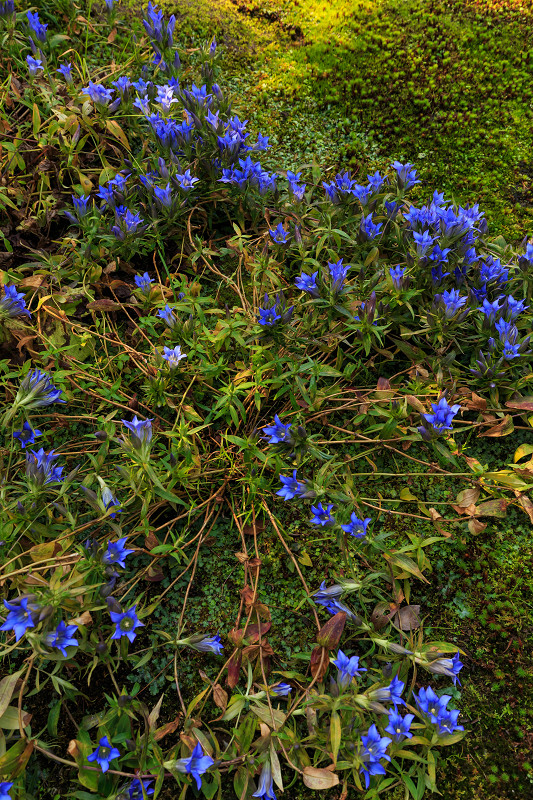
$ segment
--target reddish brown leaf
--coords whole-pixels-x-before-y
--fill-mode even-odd
[[[312,676],[318,680],[322,680],[326,674],[329,664],[328,649],[318,646],[313,649],[311,654],[310,667]]]
[[[332,650],[338,647],[344,629],[347,616],[346,612],[338,612],[326,622],[317,635],[317,643],[328,650]]]
[[[226,684],[229,688],[234,689],[238,682],[239,678],[242,661],[242,652],[240,651],[233,654],[228,664],[227,670],[228,672],[226,680]]]

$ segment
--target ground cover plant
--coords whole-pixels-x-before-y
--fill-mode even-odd
[[[88,19],[65,7],[63,28],[7,1],[0,7],[4,50],[3,177],[2,410],[2,587],[3,591],[0,785],[5,797],[262,797],[333,789],[339,797],[415,797],[447,788],[444,754],[468,736],[476,717],[460,713],[468,653],[432,634],[431,575],[459,568],[470,556],[465,536],[481,542],[492,521],[511,516],[519,528],[532,520],[531,479],[530,317],[533,245],[526,239],[515,248],[490,231],[479,205],[456,205],[440,190],[426,187],[413,163],[393,161],[384,170],[357,177],[346,170],[329,175],[317,163],[305,170],[275,169],[267,135],[250,132],[223,80],[223,58],[214,39],[189,52],[179,46],[175,18],[148,4],[141,27],[126,25],[112,2]],[[107,45],[116,43],[119,60],[100,63],[86,48],[89,28]],[[503,464],[481,445],[501,438],[513,442]],[[521,659],[520,636],[512,651]]]

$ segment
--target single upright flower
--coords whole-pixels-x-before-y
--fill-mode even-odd
[[[28,70],[31,77],[35,77],[38,73],[44,71],[43,63],[41,59],[35,59],[30,55],[26,55],[26,61],[28,66]]]
[[[145,800],[146,797],[153,795],[155,790],[151,785],[154,782],[151,780],[145,781],[135,778],[128,788],[128,800]]]
[[[147,228],[143,224],[143,220],[139,213],[135,213],[124,206],[115,206],[115,218],[116,224],[112,226],[111,231],[116,238],[123,241],[129,236],[138,235],[143,232]]]
[[[56,402],[65,403],[66,401],[61,399],[61,390],[56,388],[52,383],[48,375],[40,370],[33,370],[26,375],[21,383],[15,399],[14,406],[17,408],[23,407],[29,409],[48,406]]]
[[[363,763],[360,769],[365,779],[366,788],[369,788],[370,780],[370,776],[375,775],[382,775],[386,774],[385,768],[380,763],[380,759],[391,760],[390,756],[386,752],[387,747],[392,741],[389,737],[381,737],[374,723],[369,729],[366,735],[361,736],[362,746],[360,755]]]
[[[515,300],[513,296],[510,295],[505,298],[505,314],[512,320],[516,319],[521,313],[529,308],[529,306],[526,306],[524,300]]]
[[[194,188],[194,185],[199,182],[199,179],[191,175],[190,169],[188,169],[182,174],[175,174],[174,179],[180,189],[187,192]]]
[[[335,262],[328,262],[328,267],[331,291],[334,296],[341,294],[345,289],[344,284],[347,274],[350,269],[350,265],[343,265],[343,260],[342,258]]]
[[[34,444],[35,438],[42,435],[40,430],[32,428],[28,421],[25,421],[22,426],[22,430],[16,430],[13,434],[13,438],[18,439],[23,449],[28,445]]]
[[[2,2],[0,2],[0,18],[4,18],[11,17],[15,18],[16,16],[14,0],[5,0]],[[0,783],[0,790],[4,784]],[[4,799],[0,794],[0,800],[4,800]],[[14,784],[10,784],[8,788],[9,788]]]
[[[436,296],[436,300],[438,297],[444,308],[445,319],[452,319],[457,313],[467,302],[468,298],[465,296],[460,296],[458,289],[453,289],[449,291],[445,291],[441,294]]]
[[[253,797],[260,798],[260,800],[276,800],[276,796],[273,789],[273,781],[270,760],[267,759],[264,764],[260,775],[258,789],[252,796]]]
[[[103,773],[107,772],[110,765],[110,761],[120,757],[120,753],[118,749],[112,745],[106,735],[99,740],[98,748],[86,758],[90,762],[97,762],[101,768]]]
[[[21,639],[26,630],[35,627],[36,621],[33,615],[38,611],[38,607],[33,604],[29,604],[28,598],[24,597],[11,602],[4,600],[3,603],[8,612],[5,622],[0,626],[0,630],[5,631],[13,630],[17,642]]]
[[[275,686],[270,689],[270,694],[280,697],[284,697],[289,695],[292,691],[292,686],[286,683],[282,682]]]
[[[111,620],[116,626],[115,630],[111,638],[112,639],[116,640],[126,636],[132,643],[136,637],[136,629],[145,625],[138,618],[136,614],[136,604],[125,612],[121,613],[110,611]]]
[[[44,641],[48,647],[59,649],[62,654],[66,659],[67,655],[67,651],[66,648],[70,646],[78,646],[79,642],[74,638],[74,634],[78,631],[78,627],[75,625],[67,625],[62,619],[57,626],[55,631],[50,633],[46,636]]]
[[[5,292],[4,296],[0,301],[0,315],[12,318],[23,315],[32,316],[26,306],[24,293],[18,292],[15,285],[9,285],[9,284],[5,286]]]
[[[274,418],[274,424],[263,428],[264,433],[267,434],[266,438],[269,444],[278,444],[276,443],[292,444],[293,440],[291,434],[292,423],[283,424],[276,413]]]
[[[106,550],[102,558],[102,563],[108,565],[117,565],[124,569],[125,569],[125,558],[130,554],[136,552],[132,549],[127,549],[126,546],[127,536],[118,539],[116,542],[109,542]]]
[[[62,75],[64,79],[67,84],[73,84],[72,69],[72,63],[64,63],[59,65],[59,68],[55,71]]]
[[[452,420],[460,410],[461,406],[457,404],[450,406],[443,395],[436,404],[431,404],[433,414],[422,414],[422,416],[436,433],[441,433],[447,430],[452,430]]]
[[[370,241],[377,237],[383,228],[383,223],[374,223],[372,217],[371,211],[366,217],[363,214],[360,224],[360,234],[364,242],[365,241]]]
[[[199,741],[197,742],[190,757],[179,759],[172,763],[173,768],[180,772],[192,775],[196,782],[199,791],[201,787],[201,775],[208,771],[215,762],[209,755],[205,754]]]
[[[173,308],[167,303],[163,309],[159,309],[157,313],[158,317],[164,320],[168,327],[172,329],[175,327],[177,321],[174,312]]]
[[[438,724],[439,718],[448,713],[447,705],[451,699],[451,695],[443,695],[439,698],[430,685],[426,689],[422,687],[417,695],[413,693],[416,705],[419,709],[429,720],[432,724]]]
[[[122,510],[120,507],[120,502],[113,494],[111,490],[108,486],[104,484],[102,488],[102,504],[105,512],[114,509],[110,515],[113,520],[118,512],[119,514]]]
[[[398,676],[395,676],[388,687],[380,688],[371,692],[369,696],[371,700],[381,703],[388,702],[392,702],[395,707],[400,704],[405,704],[401,696],[406,683],[399,680]]]
[[[392,165],[396,172],[398,186],[401,190],[410,188],[416,184],[420,183],[420,181],[417,177],[417,171],[413,168],[413,164],[410,163],[402,164],[396,160]]]
[[[270,235],[275,243],[280,244],[286,244],[290,239],[290,233],[285,230],[281,221],[274,230],[270,229]]]
[[[199,652],[211,652],[220,655],[223,649],[222,641],[219,635],[212,636],[208,636],[200,634],[196,634],[196,635],[189,637],[183,641],[188,645]]]
[[[259,312],[258,319],[259,324],[263,326],[273,326],[282,320],[281,314],[277,314],[278,308],[277,304],[268,308],[259,308]]]
[[[165,346],[163,352],[162,357],[167,363],[170,369],[175,369],[183,358],[187,358],[187,354],[182,353],[180,345],[173,348],[169,348]]]
[[[509,361],[520,356],[520,343],[516,342],[511,342],[506,340],[503,344],[503,350],[502,354],[505,360]]]
[[[146,271],[142,276],[135,275],[134,280],[136,285],[144,294],[148,294],[151,288],[152,283],[149,275]]]
[[[337,682],[340,687],[345,688],[350,685],[354,677],[361,677],[361,673],[365,672],[368,670],[359,666],[359,657],[355,656],[349,657],[345,655],[343,651],[339,649],[336,658],[333,662],[333,665],[337,667],[338,671],[337,676]]]
[[[142,451],[146,454],[152,439],[152,424],[153,418],[149,418],[145,420],[141,420],[135,415],[132,421],[121,420],[122,423],[132,435],[128,438],[136,451]]]
[[[57,482],[61,482],[63,467],[54,466],[54,462],[60,456],[51,449],[47,454],[42,447],[37,451],[32,450],[26,453],[26,476],[28,480],[35,488],[44,486],[51,483]]]
[[[407,738],[412,738],[413,735],[410,731],[410,727],[414,719],[414,715],[410,714],[406,714],[403,718],[398,712],[395,706],[394,708],[389,711],[389,719],[387,727],[383,730],[391,734],[392,738],[395,742],[400,742]]]
[[[313,515],[310,521],[313,524],[330,527],[335,524],[335,519],[330,512],[333,508],[333,504],[329,504],[325,509],[320,501],[316,506],[311,506],[311,511]]]
[[[32,12],[28,11],[27,16],[28,23],[31,33],[39,43],[46,43],[47,29],[48,25],[40,22],[39,16],[37,12],[33,14]]]
[[[295,469],[292,476],[286,477],[280,474],[279,477],[283,487],[275,493],[286,501],[302,496],[306,490],[305,482],[297,480],[297,470]]]
[[[154,186],[154,193],[156,200],[157,204],[162,208],[170,209],[173,201],[170,182],[164,187]]]
[[[94,104],[102,108],[107,108],[113,99],[113,90],[107,89],[101,84],[96,84],[90,80],[87,87],[82,88],[82,93],[88,95]]]
[[[295,281],[295,286],[302,291],[308,292],[311,296],[315,297],[319,296],[316,280],[319,271],[316,271],[311,275],[304,273],[297,277]]]
[[[367,533],[367,528],[370,522],[372,521],[371,518],[359,519],[356,514],[352,512],[349,523],[345,525],[341,525],[341,528],[346,532],[357,538],[364,538]]]

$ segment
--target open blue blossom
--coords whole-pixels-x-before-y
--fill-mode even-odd
[[[516,342],[514,343],[506,340],[503,344],[503,350],[502,354],[505,360],[509,361],[514,359],[520,356],[520,343]]]
[[[125,558],[130,554],[136,552],[132,549],[127,549],[126,546],[127,536],[118,539],[116,542],[109,542],[106,550],[102,558],[102,563],[109,565],[113,564],[125,569]]]
[[[274,306],[267,308],[259,308],[258,321],[260,325],[269,327],[274,326],[282,320],[281,314],[277,314],[278,308],[275,304]]]
[[[34,444],[35,438],[41,436],[42,434],[40,430],[32,428],[28,421],[25,421],[22,426],[22,430],[16,430],[13,434],[13,438],[18,439],[23,449],[28,445]]]
[[[38,12],[33,13],[29,11],[26,13],[27,18],[29,27],[31,32],[38,42],[45,43],[47,35],[47,29],[48,25],[40,22]]]
[[[90,195],[83,195],[78,197],[77,195],[72,195],[72,200],[74,207],[77,220],[80,220],[85,217],[88,213],[89,209],[88,204],[90,200]]]
[[[177,320],[174,314],[174,310],[171,306],[167,304],[163,309],[158,309],[157,316],[164,320],[168,327],[172,329],[175,327]]]
[[[146,271],[142,276],[135,275],[134,280],[136,285],[144,294],[148,294],[151,288],[152,283],[149,275]]]
[[[169,182],[165,187],[154,186],[154,189],[153,189],[156,200],[158,204],[161,208],[171,208],[172,204],[172,197],[171,186]]]
[[[67,651],[66,648],[70,646],[78,646],[79,642],[73,637],[79,628],[75,625],[68,625],[62,620],[61,620],[54,631],[50,633],[46,636],[44,641],[48,647],[59,649],[62,654],[66,659],[67,655]]]
[[[10,789],[14,786],[14,782],[4,781],[0,781],[0,800],[12,800],[11,796],[9,793]],[[6,5],[11,0],[7,0]],[[0,2],[0,9],[2,4]]]
[[[123,206],[116,206],[115,213],[116,224],[112,226],[111,231],[117,239],[124,241],[126,237],[141,233],[145,228],[143,221],[139,213],[135,213]]]
[[[526,306],[524,300],[515,300],[512,295],[506,297],[505,303],[506,309],[506,316],[513,320],[517,318],[521,313],[529,308],[529,306]]]
[[[518,330],[511,320],[506,320],[502,317],[495,322],[495,327],[499,334],[500,340],[507,340],[511,334]]]
[[[189,191],[193,188],[195,184],[199,182],[199,179],[191,175],[190,169],[188,169],[182,174],[176,174],[174,178],[178,185],[181,190],[185,191]]]
[[[26,306],[24,293],[18,292],[15,285],[5,284],[5,293],[0,302],[0,314],[10,318],[12,318],[23,315],[30,317],[32,316]]]
[[[455,686],[457,682],[461,685],[458,675],[461,670],[464,666],[460,660],[460,655],[458,651],[453,659],[447,658],[440,658],[433,661],[427,666],[427,669],[434,674],[438,674],[445,675],[452,678]]]
[[[172,349],[165,346],[163,352],[162,357],[167,363],[170,369],[175,369],[179,364],[180,360],[187,358],[187,354],[181,352],[181,346],[176,346]]]
[[[101,84],[97,84],[90,80],[87,87],[82,88],[82,93],[89,96],[93,103],[103,108],[108,106],[113,101],[113,90],[107,89]]]
[[[365,218],[364,214],[361,219],[359,231],[362,237],[363,241],[370,241],[377,237],[382,230],[383,224],[381,223],[374,223],[372,217],[372,213],[369,213]]]
[[[73,80],[72,73],[72,63],[64,63],[59,65],[59,68],[55,71],[62,75],[67,84],[72,84]]]
[[[418,695],[413,693],[416,705],[430,723],[438,726],[438,731],[440,735],[451,734],[455,732],[464,730],[463,726],[457,724],[457,720],[460,713],[459,710],[451,710],[447,708],[452,696],[446,695],[438,696],[429,685],[427,689],[421,688]]]
[[[99,764],[103,773],[107,772],[110,766],[110,761],[120,757],[120,753],[118,749],[112,745],[106,735],[99,740],[98,748],[86,758],[90,763],[95,762]]]
[[[371,518],[366,518],[363,520],[358,518],[355,512],[352,512],[349,523],[345,525],[341,525],[341,528],[346,532],[357,538],[364,538],[366,535],[368,526],[371,521]]]
[[[500,315],[502,307],[502,303],[503,297],[500,297],[495,300],[491,302],[487,299],[484,299],[482,305],[479,310],[484,314],[487,319],[488,323],[493,323],[496,318]]]
[[[270,761],[268,759],[264,764],[260,776],[257,791],[251,795],[254,797],[260,798],[260,800],[276,800],[276,796],[273,787],[273,781]]]
[[[282,697],[288,696],[292,691],[292,686],[286,683],[282,682],[275,686],[270,689],[270,694],[275,696]]]
[[[219,655],[222,653],[223,647],[222,641],[219,635],[211,636],[200,635],[198,634],[185,640],[188,645],[199,652],[210,652]]]
[[[44,71],[43,63],[41,59],[36,59],[30,55],[26,55],[26,60],[28,68],[29,73],[31,77],[35,77],[38,73]]]
[[[66,401],[61,399],[61,390],[56,388],[52,383],[48,375],[40,370],[35,369],[28,373],[21,383],[15,401],[16,408],[22,407],[29,409],[48,406],[56,402],[65,403]]]
[[[401,290],[403,287],[403,279],[407,268],[400,266],[402,265],[398,265],[389,269],[389,273],[392,280],[393,286],[396,290]]]
[[[392,680],[388,687],[380,688],[372,691],[369,695],[370,699],[379,703],[392,702],[395,706],[399,704],[405,704],[401,696],[406,683],[399,680],[396,675]]]
[[[176,760],[173,765],[176,770],[183,773],[190,774],[195,779],[198,790],[201,788],[201,775],[208,771],[215,762],[209,755],[205,754],[200,743],[197,742],[190,757]]]
[[[290,239],[290,233],[284,229],[283,224],[280,222],[274,230],[270,229],[270,234],[274,242],[279,244],[283,244],[287,243]]]
[[[367,669],[359,666],[359,657],[357,656],[347,657],[343,651],[339,649],[336,658],[333,662],[333,665],[337,667],[338,671],[337,676],[337,681],[338,685],[344,688],[351,684],[354,677],[361,677],[362,673],[367,671]]]
[[[38,610],[37,606],[29,603],[28,598],[23,597],[11,602],[4,600],[3,603],[8,612],[5,622],[0,626],[0,630],[5,631],[14,631],[17,643],[27,630],[35,627],[36,621],[33,616]]]
[[[316,506],[311,506],[311,511],[313,515],[310,521],[313,524],[330,527],[335,523],[335,519],[330,512],[333,508],[333,504],[329,504],[325,509],[320,501]]]
[[[299,481],[297,478],[297,470],[295,469],[292,476],[287,477],[280,474],[279,477],[283,487],[275,493],[279,496],[282,497],[285,501],[293,499],[296,497],[300,497],[306,492],[306,486],[305,482]]]
[[[116,625],[115,630],[111,638],[115,640],[126,636],[132,643],[136,637],[136,629],[145,625],[138,618],[136,614],[136,604],[125,612],[121,613],[110,611],[111,620]]]
[[[363,774],[367,790],[370,784],[370,777],[374,775],[382,775],[386,774],[385,768],[381,765],[380,760],[384,759],[390,761],[390,757],[386,752],[387,747],[392,741],[389,737],[381,737],[374,723],[369,729],[366,735],[361,736],[362,746],[360,756],[363,762],[360,770]]]
[[[331,286],[331,291],[334,296],[341,294],[344,290],[344,282],[351,267],[350,265],[343,265],[343,260],[342,258],[335,262],[328,262],[328,268]]]
[[[274,420],[274,424],[263,428],[264,433],[268,435],[265,437],[270,445],[280,443],[292,444],[293,440],[292,441],[291,431],[292,425],[291,423],[285,424],[282,423],[278,415],[275,415]]]
[[[304,273],[297,277],[295,281],[295,286],[302,291],[308,292],[310,294],[314,297],[318,297],[318,290],[316,280],[318,274],[318,270],[311,275]]]
[[[422,416],[436,433],[441,433],[447,430],[452,430],[452,420],[460,410],[461,406],[457,404],[450,406],[443,395],[438,402],[431,405],[433,414],[422,414]]]
[[[446,319],[452,319],[457,313],[466,303],[468,298],[465,296],[460,296],[458,289],[453,289],[449,291],[445,291],[440,295],[438,295],[443,306]]]
[[[152,425],[153,417],[145,420],[138,419],[136,415],[135,415],[132,421],[121,420],[122,424],[130,431],[132,440],[135,446],[138,442],[139,446],[143,444],[150,444],[152,437]]]
[[[417,171],[413,168],[413,164],[409,163],[403,164],[397,161],[393,161],[392,166],[396,172],[398,186],[401,190],[410,188],[416,184],[420,183],[420,181],[417,177]]]
[[[402,717],[395,708],[389,711],[389,720],[387,725],[384,730],[391,734],[393,740],[398,743],[402,741],[406,738],[412,738],[413,735],[410,731],[410,727],[414,719],[414,715],[408,714]]]
[[[54,466],[54,462],[60,456],[51,449],[47,454],[42,447],[37,451],[32,450],[26,453],[26,476],[29,482],[35,487],[41,487],[54,482],[61,482],[63,467]]]
[[[426,255],[427,252],[432,245],[435,239],[426,229],[421,234],[413,230],[413,237],[416,244],[416,249],[417,255],[421,258]]]
[[[152,796],[155,790],[151,785],[154,780],[142,781],[137,778],[133,780],[128,788],[128,800],[145,800],[145,797]],[[142,793],[144,788],[144,794]]]

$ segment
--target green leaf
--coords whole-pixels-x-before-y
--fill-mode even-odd
[[[388,554],[384,554],[384,558],[392,564],[400,568],[402,571],[407,572],[413,575],[426,583],[429,583],[414,560],[407,556],[401,553],[396,553]]]
[[[25,670],[23,669],[5,677],[0,682],[0,717],[2,716],[9,705],[17,682],[20,677]]]
[[[342,738],[342,727],[340,718],[338,712],[334,710],[331,716],[330,731],[331,746],[333,762],[336,764],[338,754]]]

